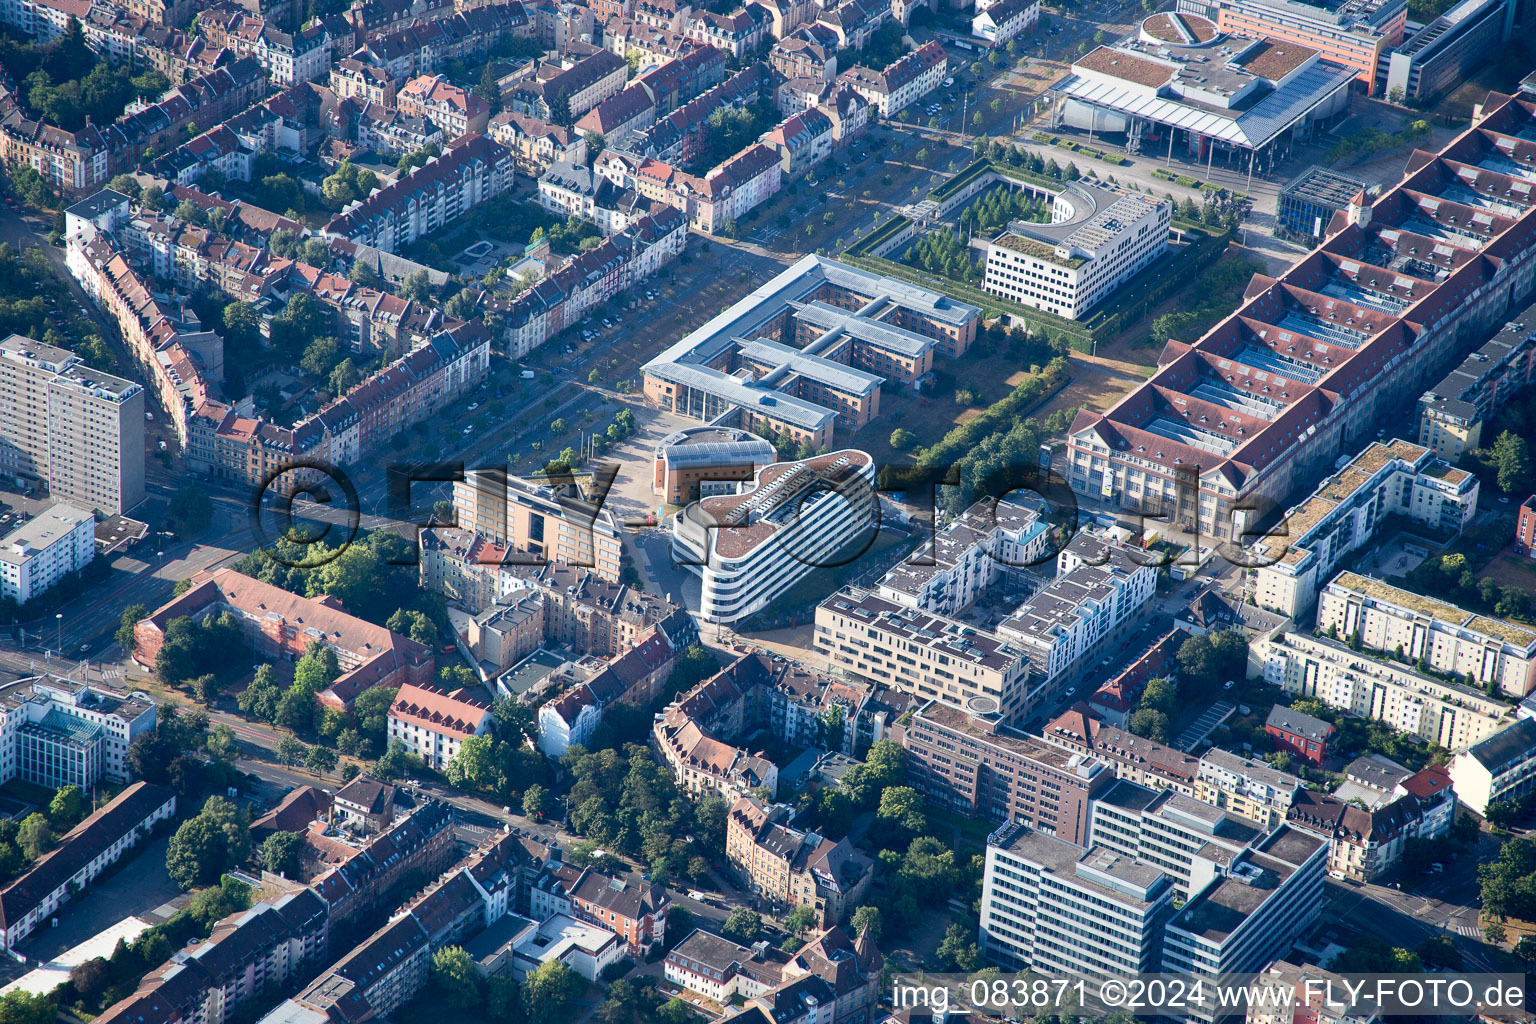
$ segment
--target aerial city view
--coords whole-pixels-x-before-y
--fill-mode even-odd
[[[1076,1024],[1079,1020],[1379,1024],[1404,1016],[1507,1024],[1534,1019],[1523,998],[1536,936],[1536,0],[0,0],[0,949],[0,1024]]]

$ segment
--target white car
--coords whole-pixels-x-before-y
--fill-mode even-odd
[[[468,407],[468,411],[472,412],[479,408],[479,402],[472,402]]]

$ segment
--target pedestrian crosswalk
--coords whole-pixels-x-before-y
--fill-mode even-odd
[[[107,680],[116,679],[122,679],[124,675],[123,670],[120,666],[112,665],[101,667],[100,672],[102,678]]]
[[[1477,925],[1462,924],[1458,923],[1450,928],[1458,934],[1469,937],[1478,938],[1482,937],[1481,929]]]

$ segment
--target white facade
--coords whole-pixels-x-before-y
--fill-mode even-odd
[[[1010,824],[988,838],[981,904],[980,946],[989,963],[1011,970],[1028,970],[1041,974],[1123,975],[1158,972],[1162,925],[1172,910],[1173,887],[1165,872],[1104,848],[1085,849],[1022,824]]]
[[[1007,568],[1036,566],[1051,557],[1053,540],[1047,525],[1034,510],[1004,501],[982,501],[972,507],[935,535],[930,549],[895,566],[880,580],[878,595],[896,603],[937,614],[954,615],[971,606],[982,594],[997,583]]]
[[[1421,657],[1428,668],[1466,680],[1469,685],[1483,687],[1493,684],[1510,697],[1525,697],[1536,687],[1536,630],[1492,617],[1472,614],[1454,605],[1412,593],[1348,571],[1327,584],[1319,596],[1317,628],[1343,639],[1358,633],[1363,647],[1392,654],[1401,645],[1405,659],[1416,663]]]
[[[1536,790],[1536,719],[1521,718],[1512,725],[1453,758],[1450,768],[1452,785],[1459,802],[1480,815],[1485,815],[1489,804],[1514,802]]]
[[[672,517],[673,558],[703,579],[699,616],[709,622],[732,623],[753,615],[811,572],[830,566],[848,544],[878,527],[878,501],[874,489],[874,463],[868,453],[847,449],[800,461],[774,464],[760,469],[751,487],[737,495],[714,496],[691,504]]]
[[[1171,201],[1100,185],[1077,183],[1070,184],[1052,200],[1052,222],[1048,225],[1017,221],[988,245],[983,287],[986,291],[1070,319],[1078,319],[1166,252],[1172,208]]]
[[[1251,660],[1261,666],[1265,681],[1294,694],[1311,697],[1357,717],[1381,721],[1399,731],[1455,751],[1463,751],[1509,725],[1515,716],[1506,703],[1488,697],[1481,691],[1431,678],[1403,665],[1350,649],[1346,644],[1302,633],[1277,633],[1252,645]]]
[[[61,501],[49,507],[0,539],[0,598],[11,597],[22,605],[49,589],[68,573],[78,572],[91,562],[95,555],[94,533],[95,519],[93,513]]]
[[[1124,547],[1083,532],[1076,537],[1057,555],[1057,577],[997,627],[1000,635],[1038,651],[1037,665],[1044,668],[1034,685],[1037,696],[1060,685],[1088,653],[1132,618],[1146,605],[1155,591],[1157,571],[1152,565],[1137,564]]]
[[[971,29],[973,37],[980,39],[993,48],[1003,47],[1017,36],[1034,28],[1038,23],[1040,8],[1039,0],[995,0],[991,3],[978,4],[978,13],[972,18]]]
[[[1432,449],[1398,440],[1372,443],[1339,472],[1325,480],[1306,501],[1288,510],[1284,522],[1250,548],[1257,569],[1254,580],[1254,599],[1259,606],[1295,618],[1313,607],[1318,586],[1346,555],[1371,541],[1386,515],[1400,515],[1440,530],[1459,532],[1476,512],[1479,492],[1478,478],[1435,457]]]
[[[1169,922],[1164,934],[1163,972],[1209,979],[1222,974],[1254,973],[1285,953],[1321,913],[1328,848],[1326,839],[1282,825],[1261,844],[1228,867],[1223,877],[1213,881],[1188,901]],[[1208,1006],[1201,1012],[1191,1012],[1191,1020],[1213,1020],[1212,1008]]]
[[[516,965],[520,972],[530,972],[542,964],[557,960],[562,962],[588,981],[596,984],[605,968],[616,962],[626,954],[627,948],[614,933],[579,921],[569,916],[559,915],[547,920],[514,947]]]

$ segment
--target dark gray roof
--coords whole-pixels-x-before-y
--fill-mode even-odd
[[[1529,759],[1536,750],[1536,720],[1522,718],[1512,725],[1471,747],[1468,753],[1486,768],[1495,775],[1509,766]]]
[[[1284,707],[1277,705],[1272,708],[1266,721],[1266,726],[1272,726],[1285,732],[1311,740],[1324,741],[1334,732],[1334,727],[1324,720]]]

